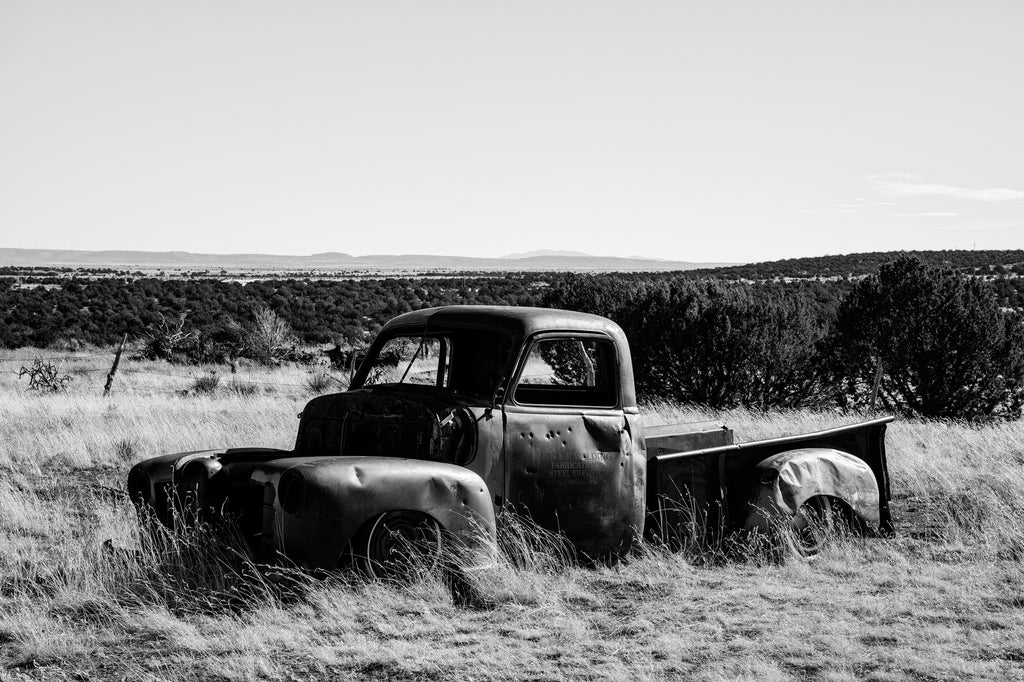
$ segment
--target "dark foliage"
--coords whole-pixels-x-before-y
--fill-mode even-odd
[[[124,332],[144,345],[145,355],[178,361],[220,363],[244,355],[270,362],[307,359],[297,347],[334,343],[333,360],[351,368],[350,352],[364,346],[389,318],[409,310],[456,303],[554,306],[601,314],[618,321],[630,338],[640,396],[716,406],[743,405],[759,409],[820,404],[824,399],[848,408],[865,406],[879,357],[884,363],[881,407],[930,416],[969,418],[1020,414],[1024,387],[1020,311],[1024,310],[1024,251],[934,251],[886,264],[892,252],[791,260],[684,273],[624,273],[597,275],[534,273],[481,276],[314,280],[298,278],[241,282],[204,278],[184,279],[135,278],[136,273],[84,277],[55,268],[0,280],[0,346],[77,347],[79,341],[103,346],[115,344]],[[566,365],[565,372],[577,376],[582,368]]]
[[[539,299],[538,276],[504,276],[472,279],[465,278],[350,280],[312,281],[291,279],[258,281],[243,284],[212,279],[168,280],[151,278],[129,279],[42,278],[30,287],[14,285],[14,280],[0,280],[0,345],[7,347],[48,347],[72,337],[98,346],[116,343],[124,332],[137,339],[187,315],[187,355],[215,361],[229,355],[239,340],[236,325],[254,322],[254,311],[267,308],[293,328],[300,344],[343,342],[348,345],[367,341],[389,318],[412,309],[456,303],[531,305]]]
[[[967,274],[1011,274],[1024,275],[1024,250],[939,250],[935,251],[872,252],[790,259],[734,266],[689,271],[686,275],[699,278],[714,277],[725,279],[740,279],[761,280],[781,278],[834,278],[855,277],[876,274],[885,263],[901,257],[912,257],[929,266],[954,269]]]
[[[608,276],[573,276],[563,279],[563,288],[553,289],[545,300],[546,305],[602,314],[620,323],[630,340],[638,393],[642,398],[697,403],[716,408],[740,405],[761,409],[782,406],[791,407],[819,403],[822,394],[816,372],[816,345],[825,327],[811,299],[803,295],[786,296],[779,289],[692,281],[682,277],[660,282],[631,282]]]
[[[878,275],[863,280],[840,306],[828,344],[829,367],[840,403],[862,407],[869,399],[878,361],[884,369],[879,395],[883,408],[930,417],[977,419],[993,416],[1019,417],[1024,396],[1024,327],[1019,313],[1001,310],[991,287],[981,279],[964,277],[948,269],[929,268],[916,258],[902,258],[882,267]]]

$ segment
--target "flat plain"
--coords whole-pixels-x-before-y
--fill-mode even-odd
[[[16,376],[26,351],[0,353],[0,680],[567,679],[937,680],[960,679],[1024,679],[1024,422],[968,424],[899,420],[889,426],[887,444],[898,534],[891,538],[842,538],[811,562],[793,557],[681,555],[646,546],[615,567],[587,568],[566,561],[553,547],[528,542],[517,563],[505,560],[478,580],[484,603],[457,607],[442,584],[428,576],[404,588],[346,578],[295,580],[297,588],[282,591],[260,574],[247,575],[185,536],[169,551],[148,543],[123,492],[126,470],[137,461],[162,453],[244,445],[292,447],[298,412],[311,395],[309,372],[298,367],[220,375],[212,392],[194,391],[195,380],[215,370],[126,360],[107,399],[100,396],[109,357],[78,354],[61,365],[73,378],[66,395],[39,395]],[[739,441],[803,432],[855,421],[866,415],[803,411],[765,414],[736,411],[713,415],[686,407],[657,405],[644,408],[648,424],[720,418],[734,428]]]

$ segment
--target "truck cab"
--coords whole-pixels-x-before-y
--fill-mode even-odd
[[[382,329],[355,376],[348,392],[315,400],[304,411],[296,449],[334,453],[418,458],[464,466],[484,480],[494,513],[508,510],[526,514],[543,527],[563,533],[585,554],[622,552],[636,540],[643,524],[645,485],[644,438],[634,391],[629,346],[619,326],[599,316],[550,309],[477,306],[452,306],[413,312],[395,318]],[[418,408],[419,417],[397,417],[400,409]],[[333,423],[325,437],[317,414]]]

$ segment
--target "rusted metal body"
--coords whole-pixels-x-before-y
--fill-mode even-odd
[[[565,534],[582,553],[592,556],[621,555],[646,534],[665,537],[698,520],[706,530],[753,528],[773,514],[790,514],[814,494],[845,500],[873,528],[891,528],[883,442],[884,420],[815,435],[733,446],[731,431],[715,423],[651,428],[646,438],[636,401],[629,345],[620,327],[603,317],[557,310],[482,306],[453,306],[406,313],[388,322],[369,349],[347,392],[315,398],[304,407],[293,450],[235,449],[168,455],[143,462],[130,471],[128,485],[133,501],[153,507],[164,523],[175,523],[175,501],[195,512],[233,515],[255,551],[266,558],[283,557],[304,567],[332,569],[344,563],[372,535],[390,513],[428,521],[470,548],[469,564],[490,561],[496,521],[504,511],[528,515],[543,527]]]
[[[723,427],[718,429],[724,442],[677,453],[663,447],[650,448],[647,537],[657,537],[672,544],[693,541],[694,537],[713,541],[726,532],[742,529],[770,532],[774,524],[793,515],[811,499],[824,496],[840,503],[864,528],[884,534],[894,531],[889,505],[890,494],[884,440],[885,429],[892,418],[888,417],[809,434],[733,445],[731,433]]]

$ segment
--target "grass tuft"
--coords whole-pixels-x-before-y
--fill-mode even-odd
[[[220,383],[220,375],[213,373],[197,377],[192,381],[191,392],[196,395],[212,395],[216,393]]]
[[[330,392],[335,392],[343,390],[336,379],[323,371],[317,371],[307,375],[304,384],[308,393],[315,396],[324,394]]]

